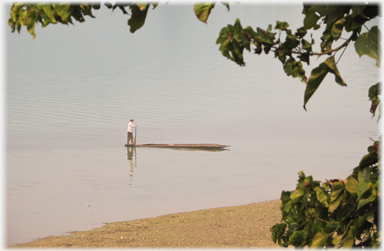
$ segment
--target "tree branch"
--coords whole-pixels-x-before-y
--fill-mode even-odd
[[[346,47],[350,42],[354,36],[354,32],[343,44],[338,47],[334,49],[329,50],[325,52],[319,53],[313,53],[309,54],[312,56],[313,55],[319,55],[317,56],[325,55],[331,53],[336,52],[338,51],[344,47]]]

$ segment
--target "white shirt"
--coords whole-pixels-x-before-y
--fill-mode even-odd
[[[136,127],[138,125],[134,125],[131,120],[128,124],[128,128],[127,131],[132,133],[132,127]]]

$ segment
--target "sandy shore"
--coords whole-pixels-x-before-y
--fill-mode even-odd
[[[280,221],[281,217],[280,208],[280,200],[271,201],[239,206],[218,208],[166,215],[157,217],[123,222],[109,223],[102,227],[93,229],[88,231],[72,232],[71,235],[65,236],[48,237],[30,242],[9,247],[10,248],[54,248],[58,247],[65,248],[132,248],[136,247],[145,248],[280,248],[271,241],[271,236],[270,227]]]

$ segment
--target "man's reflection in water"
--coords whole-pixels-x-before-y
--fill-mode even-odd
[[[137,147],[127,147],[128,167],[130,172],[129,176],[132,177],[133,177],[133,170],[137,165],[136,148]],[[132,178],[130,178],[130,183],[131,181],[132,183]],[[133,157],[135,158],[133,162]],[[132,185],[131,183],[129,184]]]

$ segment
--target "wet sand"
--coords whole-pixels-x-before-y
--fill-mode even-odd
[[[269,201],[238,206],[218,208],[173,214],[124,222],[109,223],[102,227],[86,231],[73,232],[69,235],[43,238],[27,243],[11,246],[10,248],[123,248],[133,248],[137,247],[146,248],[246,248],[278,248],[279,246],[271,241],[270,227],[279,222],[281,218],[280,208],[280,200]]]

